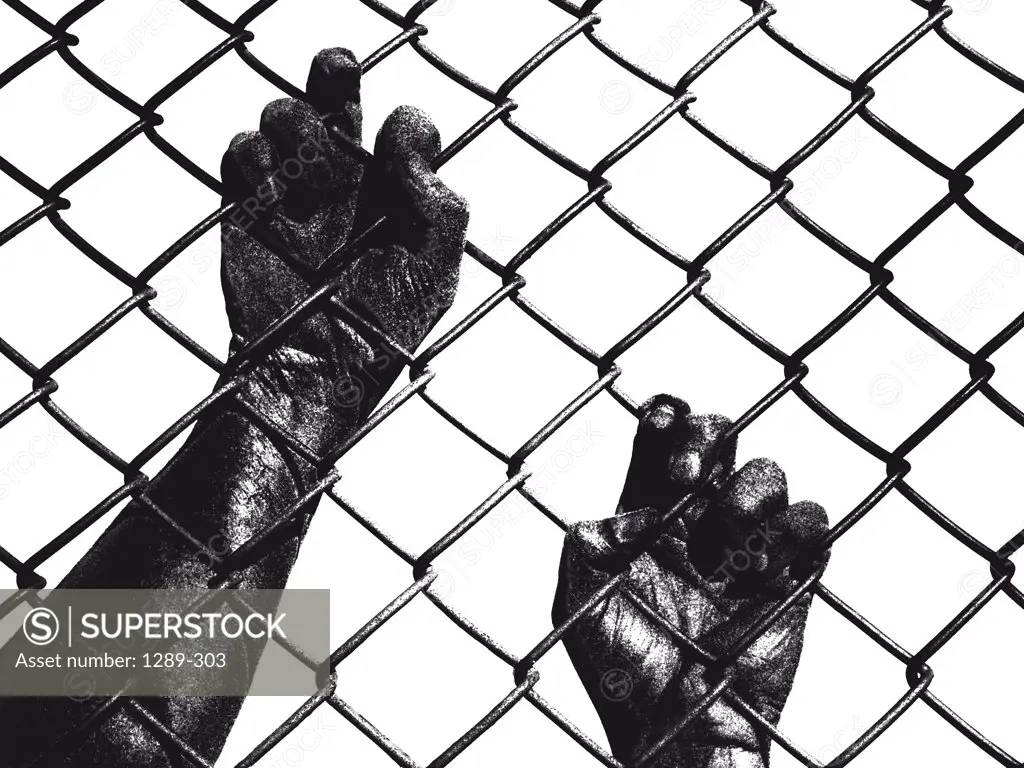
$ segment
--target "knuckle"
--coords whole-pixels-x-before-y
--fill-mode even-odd
[[[584,521],[573,524],[567,531],[565,544],[570,553],[575,555],[586,561],[595,561],[608,556],[612,554],[614,550],[604,531],[604,527],[600,521]]]
[[[460,237],[464,235],[469,223],[469,206],[466,199],[442,183],[438,183],[436,189],[436,195],[433,202],[431,216],[436,224],[453,237]]]

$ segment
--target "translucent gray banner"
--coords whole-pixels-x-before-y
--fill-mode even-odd
[[[57,590],[32,593],[18,603],[14,590],[0,590],[0,689],[0,696],[63,696],[80,699],[124,693],[133,696],[179,696],[312,695],[325,683],[329,670],[329,590],[224,590],[192,591],[140,590]]]

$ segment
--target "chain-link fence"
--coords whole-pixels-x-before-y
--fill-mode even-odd
[[[496,122],[585,184],[588,190],[503,266],[470,242],[466,254],[499,278],[503,286],[409,363],[410,383],[330,455],[315,458],[322,478],[316,486],[412,567],[414,582],[331,655],[334,669],[416,596],[424,593],[448,618],[512,669],[512,689],[472,728],[429,764],[447,765],[524,698],[598,760],[609,766],[622,765],[537,693],[537,663],[584,613],[621,585],[625,575],[615,577],[566,623],[556,628],[521,659],[507,651],[428,589],[436,577],[431,563],[513,492],[520,493],[564,530],[568,523],[527,488],[525,461],[555,431],[600,393],[607,392],[635,417],[639,407],[617,385],[620,357],[688,300],[696,301],[784,370],[784,379],[736,421],[729,434],[735,436],[790,391],[823,420],[886,467],[885,480],[832,528],[827,541],[832,544],[891,492],[901,495],[954,539],[990,563],[992,579],[936,636],[915,652],[904,649],[819,583],[820,569],[717,660],[662,621],[658,623],[690,653],[722,675],[693,711],[683,712],[661,745],[721,697],[764,727],[780,746],[808,767],[822,764],[769,723],[729,686],[729,665],[798,598],[811,591],[906,666],[907,692],[828,765],[846,765],[920,699],[984,752],[1006,767],[1020,763],[932,694],[929,660],[1000,591],[1024,609],[1024,596],[1010,581],[1014,568],[1009,558],[1024,542],[1020,535],[993,551],[951,520],[906,482],[911,465],[906,456],[972,397],[984,397],[1009,418],[1024,426],[1024,413],[990,385],[995,369],[989,358],[1024,327],[1024,313],[975,351],[965,348],[890,292],[889,262],[947,210],[955,206],[1005,245],[1019,251],[1019,240],[967,200],[972,170],[1024,124],[1022,110],[956,167],[949,167],[884,122],[870,110],[875,78],[921,39],[934,34],[966,60],[1023,94],[1024,81],[966,45],[944,26],[954,9],[938,1],[910,0],[922,9],[922,22],[858,76],[850,78],[798,47],[771,25],[775,8],[763,0],[744,0],[751,16],[675,83],[665,82],[631,62],[596,35],[598,0],[577,7],[566,0],[549,0],[568,16],[565,29],[492,91],[446,63],[420,41],[427,29],[419,20],[439,0],[420,0],[403,16],[376,0],[360,1],[397,29],[394,37],[362,62],[364,73],[406,45],[446,76],[494,106],[445,150],[434,165],[440,167]],[[194,178],[219,194],[221,184],[159,135],[161,105],[222,57],[236,54],[259,75],[292,97],[304,94],[257,59],[246,47],[254,35],[246,28],[276,2],[260,0],[232,23],[195,0],[185,5],[224,34],[224,40],[140,105],[77,60],[69,27],[103,2],[88,0],[53,24],[18,0],[4,2],[50,38],[0,75],[1,88],[49,55],[56,54],[87,83],[137,117],[136,122],[48,189],[30,178],[10,159],[0,157],[0,170],[38,198],[40,205],[0,233],[0,246],[45,219],[76,249],[128,289],[129,297],[54,358],[38,365],[0,338],[0,352],[32,379],[32,390],[0,414],[0,427],[38,405],[123,476],[124,484],[24,562],[0,546],[0,562],[15,572],[20,591],[0,609],[4,615],[45,584],[36,569],[129,496],[142,500],[165,525],[230,572],[232,559],[211,551],[144,495],[150,480],[139,469],[221,398],[233,396],[229,379],[131,460],[123,460],[52,402],[62,367],[128,314],[137,310],[218,375],[227,367],[163,316],[152,303],[158,292],[148,283],[187,247],[234,213],[237,204],[223,205],[136,275],[129,274],[76,233],[60,216],[71,205],[61,194],[140,134]],[[339,476],[332,465],[364,436],[415,396],[508,467],[508,479],[468,516],[422,553],[410,552],[333,492]],[[506,454],[473,431],[429,396],[430,361],[506,300],[511,302],[595,369],[595,380],[516,451]],[[824,406],[801,383],[810,371],[805,361],[874,300],[885,304],[969,367],[969,381],[892,452],[881,447]],[[562,228],[592,205],[640,242],[686,273],[687,285],[631,332],[604,352],[590,349],[519,293],[526,281],[517,271]],[[750,224],[774,206],[870,278],[870,287],[793,353],[786,354],[704,294],[709,263]],[[768,194],[693,259],[684,258],[650,236],[605,198],[611,187],[604,174],[669,120],[680,117],[767,184]],[[948,183],[948,192],[874,259],[869,259],[834,237],[786,198],[795,185],[789,174],[856,116]],[[791,55],[850,94],[850,104],[777,169],[763,165],[689,113],[692,84],[728,50],[757,28]],[[591,168],[582,167],[514,121],[511,91],[578,35],[637,78],[672,98],[667,106]],[[239,765],[252,765],[322,706],[332,707],[403,767],[417,765],[401,748],[338,696],[333,679],[272,733]],[[148,728],[157,729],[188,763],[211,765],[135,701],[114,698],[106,706],[122,706]],[[261,354],[287,330],[277,326],[240,354]],[[323,288],[292,309],[296,318],[313,311]],[[665,521],[680,513],[693,496],[680,500]],[[243,549],[274,535],[270,529],[254,537]],[[280,517],[289,520],[301,510],[298,503]]]

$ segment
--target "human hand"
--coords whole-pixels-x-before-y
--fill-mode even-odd
[[[429,165],[441,151],[440,136],[427,115],[411,107],[400,107],[387,118],[377,137],[374,156],[365,163],[351,150],[361,142],[360,66],[349,50],[337,48],[323,50],[312,61],[305,100],[286,98],[269,103],[263,112],[259,130],[238,134],[221,161],[226,201],[240,204],[223,226],[223,286],[235,350],[255,339],[315,290],[331,285],[315,313],[306,314],[248,375],[242,396],[315,449],[328,449],[365,418],[389,387],[404,364],[352,319],[349,309],[387,333],[404,350],[413,350],[454,299],[468,218],[467,203],[439,180]],[[357,243],[348,242],[383,216],[386,221]],[[339,263],[338,254],[345,248],[354,252]]]
[[[658,768],[701,766],[767,766],[770,742],[763,727],[720,696],[677,735],[670,732],[721,679],[721,672],[677,641],[630,598],[636,595],[657,612],[669,626],[715,658],[723,655],[828,557],[821,546],[829,527],[824,509],[810,501],[789,505],[785,474],[772,460],[755,459],[734,472],[736,441],[722,441],[731,423],[722,416],[692,415],[684,401],[663,394],[645,404],[634,443],[632,460],[615,517],[575,524],[566,535],[552,617],[558,627],[616,574],[625,571],[624,584],[582,617],[563,637],[568,653],[601,718],[614,755],[629,766],[640,760]],[[739,655],[731,669],[730,688],[773,724],[777,723],[794,682],[811,596],[806,593]],[[658,520],[689,492],[697,492],[694,501],[657,536]],[[666,735],[670,738],[662,750],[650,752]]]

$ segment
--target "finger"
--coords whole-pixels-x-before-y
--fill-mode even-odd
[[[824,550],[824,542],[830,529],[827,514],[822,506],[810,501],[802,501],[789,506],[767,521],[767,535],[769,565],[766,576],[773,577],[788,568],[790,577],[797,580],[805,578],[818,566],[827,561],[829,553]]]
[[[426,113],[412,107],[404,106],[397,109],[386,119],[377,137],[375,155],[383,169],[385,187],[391,194],[387,213],[395,242],[404,246],[440,275],[454,276],[461,258],[468,221],[468,206],[465,200],[445,185],[433,171],[431,165],[441,151],[440,134]]]
[[[661,394],[650,399],[642,406],[630,464],[616,514],[647,508],[662,510],[671,504],[672,486],[669,475],[669,464],[681,422],[690,414],[689,406],[683,401],[670,395]]]
[[[649,528],[657,522],[658,516],[651,510],[642,510],[623,514],[601,520],[585,521],[572,525],[567,532],[563,550],[569,555],[570,561],[590,571],[613,574],[623,569],[635,553],[630,550]]]
[[[268,225],[272,221],[285,193],[276,176],[280,165],[276,149],[263,134],[255,132],[237,134],[230,144],[222,159],[221,170],[225,202],[238,202],[238,207],[222,225],[223,250],[222,279],[232,332],[243,339],[251,339],[306,294],[308,288],[279,257],[260,244],[266,240]]]
[[[468,207],[465,200],[448,188],[434,173],[430,164],[440,150],[440,136],[424,112],[408,107],[400,107],[385,121],[376,141],[375,171],[370,188],[370,211],[387,217],[382,229],[372,241],[381,245],[357,260],[352,270],[352,294],[348,302],[368,313],[373,320],[407,349],[415,349],[454,299],[468,218]]]
[[[307,97],[311,106],[319,112],[325,126],[337,128],[347,140],[333,142],[337,151],[332,156],[336,178],[333,190],[328,195],[336,222],[340,223],[339,234],[346,240],[351,233],[365,170],[361,149],[362,139],[362,114],[360,90],[361,80],[361,66],[351,50],[340,48],[329,48],[319,52],[312,62],[307,82]],[[334,140],[337,132],[329,134]]]
[[[646,508],[667,512],[689,493],[700,489],[701,483],[707,481],[710,489],[716,489],[731,471],[735,460],[735,439],[722,440],[732,423],[723,416],[691,414],[686,402],[669,395],[659,395],[643,405],[632,458],[618,509],[620,513]],[[685,525],[701,517],[707,501],[702,497],[687,505],[678,519]]]
[[[328,48],[320,51],[313,59],[307,81],[307,97],[311,106],[315,108],[329,125],[336,125],[354,144],[359,145],[362,139],[362,115],[360,89],[361,81],[361,70],[358,60],[350,50],[342,48]]]
[[[262,112],[260,131],[274,146],[281,161],[278,174],[281,183],[287,187],[285,210],[291,218],[303,221],[313,214],[330,193],[345,181],[339,157],[339,151],[328,138],[327,131],[319,114],[310,104],[297,99],[285,98],[270,102]]]
[[[718,488],[732,472],[735,463],[736,443],[735,437],[722,441],[732,424],[726,417],[719,415],[690,415],[686,419],[681,441],[673,455],[670,464],[670,472],[673,479],[687,490],[691,490],[704,481],[708,481],[712,487]]]
[[[757,525],[766,517],[780,513],[788,504],[788,487],[785,474],[779,465],[770,459],[761,458],[750,461],[730,477],[723,488],[716,505],[740,531]]]
[[[690,564],[686,542],[660,529],[663,522],[660,515],[649,508],[595,521],[586,521],[573,525],[567,533],[564,548],[574,566],[577,577],[584,573],[597,578],[600,574],[604,579],[625,570],[645,552],[651,555],[651,564],[658,566],[692,583],[695,573]]]
[[[718,495],[703,516],[691,526],[691,545],[694,565],[706,578],[731,582],[736,581],[745,582],[764,573],[769,565],[768,545],[771,529],[766,519],[781,512],[788,505],[788,488],[784,472],[776,463],[768,459],[753,459],[728,478]]]
[[[240,133],[233,138],[221,161],[221,175],[225,202],[236,202],[240,204],[241,214],[228,218],[237,227],[246,230],[258,220],[265,218],[263,214],[283,198],[284,190],[277,177],[280,162],[274,145],[263,135],[254,131]]]

